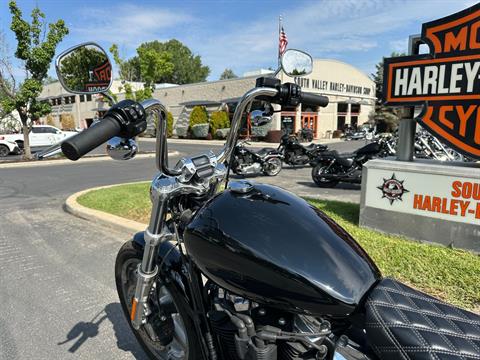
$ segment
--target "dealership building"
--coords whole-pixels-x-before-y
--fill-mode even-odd
[[[294,133],[303,127],[308,127],[312,129],[316,138],[330,138],[335,130],[343,130],[347,125],[358,126],[368,121],[369,115],[374,109],[375,103],[375,84],[366,74],[352,66],[340,61],[328,59],[314,59],[312,74],[304,77],[292,78],[281,72],[277,75],[282,82],[295,82],[305,91],[328,96],[330,100],[329,105],[324,108],[312,107],[300,104],[296,107],[278,109],[274,116],[272,124],[272,130],[283,130]],[[198,105],[205,106],[209,112],[220,110],[235,104],[243,94],[255,86],[256,79],[260,76],[268,76],[268,71],[260,70],[239,78],[182,85],[164,84],[158,84],[153,96],[164,104],[173,115],[174,119],[174,127],[188,124],[189,115],[194,106]],[[72,114],[79,128],[88,127],[96,114],[109,106],[96,96],[66,94],[58,82],[45,86],[41,97],[53,105],[53,114],[54,121],[60,121],[61,113],[68,112]],[[121,99],[123,95],[121,82],[115,80],[111,90]],[[142,84],[134,83],[134,88],[140,88]]]

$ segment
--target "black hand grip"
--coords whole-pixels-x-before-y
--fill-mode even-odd
[[[71,160],[77,160],[87,153],[113,137],[117,136],[121,131],[121,126],[118,120],[112,117],[107,116],[87,129],[72,137],[65,140],[61,146],[62,151],[67,158]]]
[[[301,103],[305,105],[316,106],[325,107],[327,106],[329,102],[329,98],[325,96],[306,92],[302,92],[301,95]]]

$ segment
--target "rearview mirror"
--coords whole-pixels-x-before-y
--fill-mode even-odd
[[[69,49],[58,56],[56,60],[56,70],[58,78],[64,88],[71,93],[84,94],[92,94],[105,92],[110,88],[112,81],[112,67],[106,52],[98,45],[94,43],[84,43]]]
[[[267,124],[271,122],[272,121],[272,117],[260,110],[255,110],[250,113],[250,119],[252,126],[262,126]]]
[[[311,73],[313,68],[313,61],[312,57],[308,54],[302,51],[294,49],[286,50],[281,59],[281,65],[284,72],[289,76],[303,76],[307,75]]]

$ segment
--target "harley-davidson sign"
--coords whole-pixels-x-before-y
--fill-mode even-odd
[[[384,59],[384,99],[387,105],[415,105],[424,104],[423,111],[417,120],[429,131],[465,155],[480,159],[480,3],[470,8],[444,18],[423,24],[422,29],[422,39],[430,48],[429,54]]]

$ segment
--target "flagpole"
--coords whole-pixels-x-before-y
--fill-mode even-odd
[[[282,15],[280,15],[279,18],[278,36],[278,54],[277,58],[278,62],[278,66],[279,68],[281,63],[280,58],[280,39],[281,31]]]

